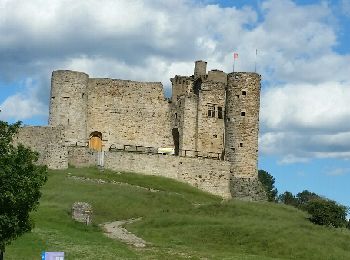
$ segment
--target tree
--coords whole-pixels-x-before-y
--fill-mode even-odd
[[[304,209],[305,206],[312,200],[318,199],[322,199],[321,196],[320,196],[315,193],[308,191],[309,190],[304,190],[296,195],[296,197],[298,201],[298,206],[300,209]]]
[[[14,134],[17,132],[20,122],[13,124],[9,124],[0,120],[0,210],[0,259],[3,259],[3,254],[6,246],[13,240],[24,233],[30,231],[33,226],[33,222],[30,218],[29,213],[38,207],[38,201],[41,195],[40,189],[47,180],[47,171],[45,166],[39,166],[34,164],[38,158],[38,154],[21,145],[13,146],[12,142]]]
[[[275,178],[266,171],[262,170],[259,170],[258,173],[258,178],[264,187],[268,198],[268,201],[275,202],[277,202],[277,194],[278,192],[274,185],[275,181]]]
[[[336,203],[337,202],[330,200],[321,198],[317,198],[309,201],[304,205],[305,210],[311,215],[310,220],[314,223],[320,225],[325,225],[335,227],[345,227],[347,223],[346,217],[347,211],[347,207]]]
[[[290,192],[287,191],[283,193],[284,194],[279,195],[279,201],[287,205],[290,205],[296,207],[298,206],[298,199]]]

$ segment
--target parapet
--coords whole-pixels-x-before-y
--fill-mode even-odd
[[[226,84],[227,84],[227,74],[224,72],[220,70],[212,70],[208,72],[208,80],[211,81],[216,82],[220,82]]]

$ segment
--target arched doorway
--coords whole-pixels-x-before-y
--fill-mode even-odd
[[[95,131],[91,133],[89,139],[89,148],[94,150],[97,151],[102,151],[102,133],[97,131]]]

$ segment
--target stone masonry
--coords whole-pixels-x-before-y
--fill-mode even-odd
[[[49,122],[49,127],[24,127],[15,140],[29,146],[40,153],[40,163],[45,164],[54,169],[66,168],[70,164],[78,167],[105,164],[105,168],[166,176],[180,180],[207,191],[225,197],[236,197],[253,200],[258,200],[265,197],[257,177],[257,165],[260,97],[260,86],[261,76],[255,73],[237,72],[228,74],[219,70],[207,71],[207,63],[203,61],[196,61],[193,76],[176,75],[170,79],[172,83],[172,99],[165,98],[162,84],[158,82],[139,82],[127,80],[100,78],[91,78],[86,73],[66,70],[57,70],[52,73]],[[155,155],[160,150],[174,151],[169,155]]]

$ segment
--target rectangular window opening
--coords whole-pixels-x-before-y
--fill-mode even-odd
[[[214,105],[208,105],[208,117],[214,118],[215,116],[215,109]]]
[[[245,96],[246,96],[247,92],[244,90],[242,90],[242,95]]]
[[[243,147],[243,143],[240,143],[239,146],[242,147]]]
[[[242,111],[241,114],[241,116],[245,116],[245,111]]]
[[[219,119],[223,119],[223,114],[222,107],[218,107],[218,117]]]

